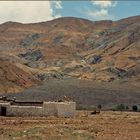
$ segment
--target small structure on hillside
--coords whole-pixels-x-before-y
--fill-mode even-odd
[[[14,99],[10,100],[9,100],[4,97],[0,98],[0,115],[3,116],[36,116],[48,116],[65,117],[74,117],[76,109],[76,103],[72,101],[68,101],[54,102],[36,102],[28,101],[30,102],[24,101],[19,101]]]

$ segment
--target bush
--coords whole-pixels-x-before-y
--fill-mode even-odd
[[[116,106],[111,110],[116,111],[124,111],[126,109],[124,104],[120,104]]]
[[[101,109],[102,107],[100,103],[98,106],[98,109]]]
[[[134,112],[138,112],[138,107],[135,105],[132,106],[132,111]]]
[[[127,105],[125,109],[128,110],[129,110],[129,107]]]

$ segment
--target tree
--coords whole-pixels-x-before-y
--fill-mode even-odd
[[[124,108],[127,110],[129,110],[129,107],[127,106]]]
[[[102,107],[100,103],[98,106],[99,111],[100,110],[101,110]]]
[[[125,109],[125,105],[124,104],[120,104],[118,105],[112,109],[114,110],[112,111],[124,111]]]
[[[133,105],[132,108],[133,112],[138,112],[138,107],[135,105]]]

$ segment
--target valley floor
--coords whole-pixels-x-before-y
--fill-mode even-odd
[[[43,100],[50,101],[55,101],[63,99],[65,95],[67,98],[76,102],[77,109],[92,109],[99,104],[101,104],[103,109],[104,108],[112,108],[117,105],[119,104],[123,104],[127,106],[131,109],[133,105],[138,105],[136,106],[140,107],[140,101],[139,103],[140,95],[140,87],[138,82],[136,86],[134,83],[124,82],[119,82],[121,81],[115,82],[110,82],[112,83],[106,82],[102,83],[98,83],[94,81],[85,80],[73,79],[51,79],[47,81],[42,85],[33,87],[24,91],[25,92],[19,93],[0,94],[1,97],[3,95],[9,98],[17,97],[17,100],[28,101],[45,101]]]
[[[126,112],[102,112],[99,114],[95,115],[91,115],[91,112],[81,111],[77,111],[75,118],[63,118],[47,117],[49,118],[41,117],[29,117],[23,118],[17,117],[0,117],[0,140],[140,140],[140,113]]]

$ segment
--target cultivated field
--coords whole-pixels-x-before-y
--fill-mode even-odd
[[[32,117],[24,118],[16,117],[18,118],[12,117],[0,117],[0,140],[140,140],[140,113],[126,112],[102,112],[99,114],[95,115],[91,115],[90,112],[82,111],[77,111],[76,117],[74,118],[63,118],[47,117],[49,118],[41,117]]]

